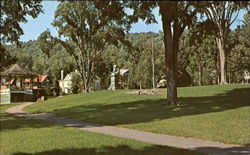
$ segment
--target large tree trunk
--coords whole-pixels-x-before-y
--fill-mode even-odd
[[[176,56],[178,49],[173,48],[176,47],[178,48],[178,43],[177,46],[174,46],[174,43],[171,30],[171,24],[168,20],[167,22],[165,17],[162,18],[163,22],[164,39],[165,51],[165,59],[167,70],[167,99],[165,103],[167,105],[178,105],[177,99],[177,95],[176,78],[176,66],[177,58]]]
[[[217,38],[216,41],[219,49],[220,65],[220,80],[221,78],[220,84],[227,84],[226,77],[226,66],[225,61],[226,63],[225,48],[225,43],[223,37],[219,37],[221,38]]]
[[[84,92],[87,92],[85,93],[89,92],[89,90],[87,80],[84,80]]]
[[[167,82],[168,80],[167,87],[167,99],[166,104],[169,105],[178,105],[177,96],[176,78],[176,67],[171,67],[170,69],[169,67],[169,72],[166,74],[168,74],[167,77]]]
[[[89,92],[88,82],[88,78],[87,75],[88,77],[86,70],[86,68],[83,61],[81,62],[82,64],[82,69],[81,67],[82,71],[82,74],[81,75],[83,83],[83,92],[86,92],[84,93]]]
[[[83,77],[83,81],[82,79],[83,83],[83,89],[84,91],[82,92],[86,92],[84,93],[88,92],[88,84],[86,74],[86,72],[82,73],[84,74]]]
[[[86,93],[90,91],[91,83],[93,79],[92,75],[93,63],[90,59],[89,57],[91,56],[88,56],[87,63],[85,60],[86,66],[85,68],[84,66],[85,66],[83,62],[83,66],[84,71],[83,70],[84,76],[84,92],[86,92]]]

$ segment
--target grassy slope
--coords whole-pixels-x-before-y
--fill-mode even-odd
[[[9,105],[1,105],[0,108],[1,131],[0,136],[0,155],[16,154],[15,155],[36,153],[37,154],[52,154],[50,155],[59,154],[86,154],[125,154],[123,155],[132,154],[162,154],[162,155],[167,153],[172,154],[199,154],[190,151],[170,148],[171,147],[158,146],[131,140],[108,136],[100,134],[83,131],[77,129],[46,123],[42,121],[25,118],[15,117],[5,113],[5,109],[16,104]]]
[[[113,91],[102,91],[93,93],[72,95],[57,98],[32,106],[27,109],[28,111],[37,113],[44,112],[57,114],[57,116],[79,120],[85,122],[113,125],[159,133],[189,137],[194,137],[203,139],[235,144],[245,145],[249,145],[249,120],[250,116],[249,111],[250,88],[249,85],[221,85],[219,86],[209,86],[199,87],[179,88],[178,91],[179,101],[182,105],[178,107],[163,107],[165,96],[165,92],[161,95],[128,95],[125,90]]]

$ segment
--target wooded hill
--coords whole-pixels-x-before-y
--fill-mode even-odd
[[[163,32],[156,33],[149,32],[145,33],[134,33],[126,35],[126,39],[131,43],[130,47],[120,44],[116,46],[112,45],[108,46],[95,64],[94,74],[101,77],[103,84],[108,85],[109,81],[109,76],[115,63],[120,68],[128,68],[130,71],[129,79],[132,88],[139,88],[139,83],[141,82],[143,88],[152,88],[153,78],[152,68],[154,64],[154,75],[155,83],[159,82],[160,79],[165,76],[166,70],[163,39]],[[219,78],[219,64],[218,49],[213,35],[197,35],[201,32],[193,30],[186,30],[182,36],[180,42],[180,50],[178,54],[178,65],[177,82],[178,86],[205,85],[218,84]],[[0,55],[9,55],[6,61],[5,65],[3,69],[9,66],[16,61],[19,64],[35,73],[43,74],[47,74],[55,81],[60,79],[60,70],[64,70],[65,74],[70,72],[77,68],[76,63],[73,56],[66,52],[64,48],[58,43],[49,54],[44,53],[39,47],[39,40],[34,40],[26,42],[21,42],[19,48],[13,45],[6,45],[6,51]],[[250,52],[249,48],[250,46],[248,38],[250,38],[249,14],[246,14],[244,18],[244,24],[229,33],[226,45],[226,56],[228,60],[226,65],[228,81],[231,83],[241,83],[243,80],[244,71],[249,70],[250,66],[249,62]]]

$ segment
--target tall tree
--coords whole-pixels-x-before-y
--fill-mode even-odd
[[[144,88],[152,88],[153,78],[151,78],[153,73],[152,66],[152,35],[156,35],[153,33],[142,33],[138,34],[130,34],[129,36],[129,40],[133,46],[132,50],[129,50],[129,58],[128,60],[132,63],[128,66],[130,71],[129,78],[130,82],[137,88],[139,87],[140,89]],[[156,51],[155,54],[157,54]]]
[[[38,14],[42,12],[42,8],[41,1],[43,0],[17,0],[13,1],[5,0],[1,0],[1,20],[0,24],[1,40],[1,44],[4,43],[8,42],[13,43],[18,43],[18,41],[20,37],[23,33],[23,31],[19,24],[22,23],[26,23],[27,21],[27,16],[31,16],[31,17],[35,18],[39,15]]]
[[[53,25],[58,28],[59,35],[67,39],[67,41],[56,39],[57,42],[61,43],[66,50],[72,55],[74,56],[84,84],[84,88],[85,92],[88,92],[90,87],[91,82],[95,76],[94,70],[98,63],[98,59],[102,54],[104,50],[109,44],[113,44],[117,45],[119,40],[121,41],[125,38],[124,29],[126,28],[123,23],[125,19],[123,18],[125,15],[124,9],[122,7],[121,2],[116,1],[108,2],[80,1],[76,1],[72,2],[61,2],[58,7],[55,13],[55,19]],[[78,48],[73,49],[69,43],[70,42]]]
[[[244,81],[244,72],[250,72],[250,40],[249,42],[250,34],[250,12],[249,12],[244,15],[243,25],[242,26],[238,26],[235,30],[230,32],[229,36],[232,41],[230,42],[233,47],[230,50],[229,48],[230,52],[228,55],[228,66],[227,64],[229,82],[232,83],[230,82],[238,83]]]
[[[144,2],[132,2],[130,6],[134,11],[133,18],[137,17],[146,20],[146,23],[150,23],[155,21],[152,12],[152,8],[159,6],[159,12],[162,17],[162,23],[164,35],[165,55],[165,59],[167,71],[166,70],[167,78],[167,99],[165,103],[168,105],[178,105],[177,97],[176,78],[177,78],[176,74],[177,70],[176,63],[177,65],[177,56],[179,49],[179,41],[182,34],[184,30],[187,26],[191,26],[197,19],[196,15],[200,10],[205,8],[208,2],[191,2],[187,1],[183,2],[177,1],[158,1],[160,2],[151,1],[147,2],[143,1]]]
[[[216,48],[216,46],[214,46],[214,38],[211,36],[203,36],[203,38],[196,38],[200,40],[194,40],[193,39],[190,54],[191,52],[190,61],[191,59],[190,67],[193,67],[196,73],[198,73],[198,85],[200,86],[205,84],[206,83],[202,80],[204,79],[203,74],[207,71],[207,67],[209,66],[214,69],[217,66],[214,63],[213,59],[215,54]],[[206,79],[208,79],[208,76],[206,76]],[[215,74],[215,78],[216,80],[216,76]]]
[[[249,5],[249,2],[231,1],[223,1],[219,2],[211,2],[209,6],[205,11],[206,17],[210,20],[214,22],[218,31],[216,39],[217,45],[219,50],[220,64],[220,84],[225,84],[227,83],[226,76],[226,53],[225,49],[226,43],[226,39],[228,35],[230,27],[237,18],[241,8],[245,6]]]
[[[41,50],[42,52],[48,56],[48,58],[50,58],[52,51],[55,45],[55,41],[54,43],[52,36],[51,38],[51,34],[49,30],[47,28],[47,30],[41,33],[37,40],[37,45]]]
[[[3,71],[4,69],[17,61],[17,58],[11,55],[8,51],[4,46],[0,45],[0,50],[1,66],[0,71]]]
[[[203,9],[205,7],[206,3],[200,2],[201,3],[195,2],[184,2],[173,1],[169,2],[159,2],[160,13],[162,17],[163,29],[164,34],[165,54],[165,58],[167,69],[167,97],[166,104],[169,105],[176,105],[178,104],[177,97],[176,78],[177,70],[176,66],[177,62],[177,55],[179,51],[179,41],[182,34],[185,28],[192,25],[196,18],[196,14],[198,13],[199,9]]]
[[[17,0],[13,1],[5,0],[1,0],[0,7],[1,11],[0,15],[1,19],[0,26],[0,39],[1,59],[1,69],[2,71],[2,67],[6,67],[10,65],[16,61],[16,58],[12,57],[10,53],[5,49],[4,44],[7,43],[14,43],[18,44],[20,36],[23,35],[23,31],[19,24],[22,23],[26,23],[27,21],[27,16],[32,16],[30,17],[36,18],[41,11],[42,13],[42,9],[41,0]]]

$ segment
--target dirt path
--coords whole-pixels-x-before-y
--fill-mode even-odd
[[[250,155],[250,147],[241,147],[233,145],[219,143],[217,142],[207,141],[191,138],[178,137],[174,136],[170,136],[163,134],[159,134],[141,131],[124,128],[116,127],[112,126],[98,125],[79,122],[72,120],[55,117],[53,114],[33,114],[25,113],[22,109],[36,103],[26,103],[24,104],[18,105],[10,108],[5,111],[8,113],[13,114],[17,116],[26,117],[31,117],[31,118],[43,120],[54,123],[69,127],[74,127],[83,130],[100,133],[113,136],[131,139],[149,143],[152,144],[168,146],[183,149],[187,149],[204,153],[213,154],[224,154],[226,155],[230,154],[241,155]]]

